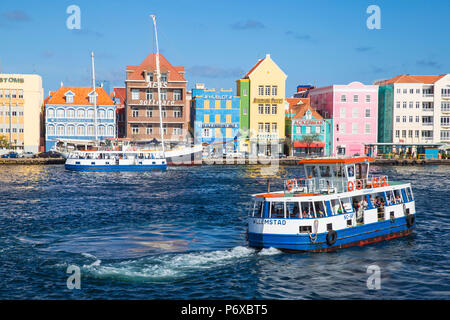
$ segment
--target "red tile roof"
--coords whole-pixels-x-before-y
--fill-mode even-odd
[[[380,81],[379,80],[378,84],[384,84],[403,83],[417,83],[432,84],[439,80],[440,79],[446,75],[410,75],[406,74],[404,75],[400,75],[392,78],[388,80]]]
[[[314,118],[317,119],[323,119],[323,117],[308,104],[304,104],[306,105],[303,105],[293,118],[294,119],[300,119],[304,117],[304,116],[308,109],[309,110],[311,111]]]
[[[145,80],[145,76],[144,71],[149,70],[156,70],[156,54],[151,52],[139,66],[127,66],[127,71],[133,71],[127,73],[127,80]],[[161,73],[168,73],[168,81],[186,81],[184,77],[184,67],[180,66],[175,67],[171,65],[167,59],[161,54],[159,54],[160,65],[160,69]]]
[[[310,98],[286,98],[286,100],[289,104],[289,107],[287,111],[289,113],[297,113],[303,105],[311,103],[310,102]]]
[[[120,100],[120,104],[124,104],[124,102],[126,98],[126,88],[114,88],[114,96]]]
[[[263,59],[259,59],[259,60],[250,70],[244,77],[244,78],[248,78],[251,73],[265,60],[265,58]]]
[[[94,105],[89,102],[89,94],[94,91],[92,87],[61,87],[55,92],[53,94],[47,102],[46,104],[55,105],[61,105],[65,104],[74,105]],[[102,88],[96,88],[97,98],[97,105],[114,105],[113,101],[106,91]],[[74,96],[73,103],[66,103],[65,94],[70,91],[73,92]]]

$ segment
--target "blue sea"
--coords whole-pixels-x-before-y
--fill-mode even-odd
[[[417,228],[410,236],[360,247],[347,248],[328,253],[285,253],[273,248],[258,250],[248,247],[246,240],[246,219],[251,194],[267,191],[267,178],[271,178],[271,191],[281,188],[282,177],[303,175],[301,166],[281,166],[274,176],[268,176],[264,166],[243,166],[169,167],[166,172],[106,173],[68,172],[60,165],[50,166],[0,166],[0,299],[329,299],[450,299],[450,223],[449,204],[450,166],[426,166],[406,167],[400,166],[372,167],[374,173],[386,173],[391,180],[411,182],[416,200]],[[380,287],[376,290],[367,286],[373,265],[380,269]],[[67,271],[74,266],[80,269],[79,288],[69,289],[67,282],[72,273]]]

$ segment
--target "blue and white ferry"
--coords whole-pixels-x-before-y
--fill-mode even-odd
[[[248,219],[248,236],[249,246],[258,248],[273,247],[280,249],[323,252],[356,245],[360,246],[380,241],[409,235],[415,227],[415,202],[410,183],[389,181],[387,176],[369,176],[369,163],[375,160],[367,156],[358,158],[314,159],[306,159],[299,162],[305,166],[306,177],[284,180],[284,190],[253,195],[254,203]]]
[[[96,150],[92,151],[75,151],[69,154],[64,167],[68,170],[77,171],[141,171],[162,170],[166,170],[167,166],[166,160],[160,152],[139,150],[123,151],[101,151]]]

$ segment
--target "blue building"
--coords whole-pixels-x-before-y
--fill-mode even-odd
[[[116,130],[116,107],[110,95],[102,88],[97,88],[94,94],[93,88],[85,87],[62,87],[55,92],[51,92],[49,97],[45,100],[45,144],[47,152],[57,143],[58,139],[63,139],[74,144],[88,144],[95,140],[103,140],[107,138],[115,138]],[[96,106],[97,116],[95,120],[94,106]]]
[[[214,89],[206,89],[201,85],[197,84],[195,89],[192,90],[191,121],[191,130],[193,130],[195,144],[204,144],[204,152],[210,155],[214,154],[218,155],[226,153],[239,152],[240,110],[240,98],[232,95],[232,90],[223,90],[217,91]]]

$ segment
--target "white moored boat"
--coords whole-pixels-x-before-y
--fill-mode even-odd
[[[415,203],[411,185],[407,183],[389,181],[387,176],[369,176],[369,163],[375,159],[367,157],[345,159],[308,159],[298,162],[305,167],[306,177],[286,180],[282,191],[254,194],[254,204],[248,219],[248,239],[250,247],[273,247],[281,249],[309,251],[327,251],[349,246],[366,244],[408,235],[415,227]]]

